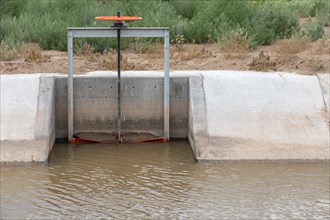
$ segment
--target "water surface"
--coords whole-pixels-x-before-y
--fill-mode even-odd
[[[187,141],[176,141],[169,144],[109,145],[83,145],[76,147],[65,144],[56,144],[48,165],[18,166],[1,166],[1,218],[8,219],[20,219],[24,218],[43,219],[49,218],[86,219],[104,218],[125,219],[227,219],[271,219],[286,218],[293,219],[302,218],[330,219],[329,163],[196,163]]]

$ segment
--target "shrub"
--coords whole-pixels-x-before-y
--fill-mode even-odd
[[[0,0],[1,5],[0,22],[0,40],[4,40],[18,43],[31,41],[39,43],[42,48],[47,49],[66,50],[67,32],[67,27],[93,27],[97,26],[106,27],[110,24],[106,22],[95,21],[95,15],[114,15],[118,9],[125,15],[135,15],[142,16],[144,20],[131,24],[138,27],[169,27],[171,31],[171,41],[182,34],[185,38],[185,42],[204,43],[226,40],[233,31],[243,30],[252,46],[267,45],[279,38],[289,38],[298,25],[297,19],[292,12],[292,5],[308,6],[308,9],[313,9],[320,19],[328,15],[322,5],[327,0],[317,0],[320,4],[309,3],[304,0],[290,0],[256,0],[252,1],[242,0],[128,0],[92,0],[63,0],[49,1],[31,0],[27,1],[7,0]],[[75,39],[74,44],[77,49],[86,43],[90,44],[98,51],[106,51],[116,47],[116,39]],[[311,27],[306,29],[313,39],[320,35],[319,26],[315,30]],[[123,47],[127,46],[132,39],[123,39]],[[141,41],[154,42],[157,39],[145,39]]]
[[[0,4],[2,9],[0,11],[0,17],[1,19],[8,16],[13,17],[18,17],[23,9],[25,8],[25,1],[9,0],[0,0]]]
[[[45,49],[62,50],[66,50],[67,48],[66,31],[65,33],[66,28],[66,25],[62,23],[52,22],[47,22],[46,27],[40,31],[40,35],[39,44],[41,48]]]
[[[316,17],[318,21],[319,21],[321,25],[330,26],[330,3],[328,0],[324,5],[324,7],[322,7],[318,9],[317,9],[316,13]]]
[[[176,13],[184,18],[188,19],[192,19],[195,15],[196,13],[199,9],[200,3],[202,1],[198,0],[183,0],[177,1],[179,0],[169,0],[170,4],[175,8]]]
[[[262,45],[266,45],[270,44],[275,40],[281,38],[287,38],[291,36],[293,32],[298,26],[298,20],[292,14],[288,9],[281,8],[277,6],[274,2],[265,2],[267,3],[257,6],[260,10],[257,10],[255,15],[251,20],[247,22],[245,26],[248,31],[250,38],[251,38],[252,46]]]
[[[305,36],[312,41],[315,41],[323,36],[324,32],[323,25],[322,25],[319,23],[313,22],[312,19],[308,19],[306,23],[303,25],[302,30],[303,35]]]
[[[16,57],[17,56],[17,52],[15,48],[12,47],[3,41],[1,41],[0,46],[0,61],[3,61],[10,60]]]

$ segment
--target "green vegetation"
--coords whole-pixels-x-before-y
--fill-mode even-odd
[[[186,42],[198,43],[217,42],[224,42],[233,37],[242,36],[244,43],[249,42],[250,47],[255,47],[259,45],[267,45],[281,38],[289,38],[294,35],[304,37],[314,41],[323,35],[323,25],[330,25],[330,6],[329,0],[208,0],[85,0],[0,0],[1,9],[0,14],[0,37],[1,47],[14,50],[20,45],[27,42],[37,42],[43,49],[66,50],[67,36],[67,27],[84,27],[109,26],[108,22],[95,21],[95,16],[106,15],[115,15],[118,10],[124,15],[135,15],[143,17],[143,20],[129,25],[150,27],[155,26],[163,26],[170,27],[171,33],[171,42],[178,42],[178,36]],[[97,51],[103,52],[116,48],[115,39],[76,39],[75,44],[75,50],[80,50],[86,44],[90,45]],[[297,19],[302,16],[316,18],[310,21],[301,29]],[[136,39],[124,39],[124,48],[131,40],[135,43]]]

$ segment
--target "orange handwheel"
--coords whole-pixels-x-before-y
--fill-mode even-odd
[[[104,21],[123,22],[127,22],[136,21],[142,20],[142,17],[134,16],[99,16],[94,19]]]

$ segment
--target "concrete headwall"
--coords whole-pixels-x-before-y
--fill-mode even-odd
[[[0,145],[0,162],[42,162],[47,161],[50,152],[53,146],[55,139],[54,102],[53,92],[54,90],[54,77],[44,77],[39,74],[35,75],[1,75],[1,116]]]
[[[170,88],[170,137],[188,137],[197,160],[214,160],[218,161],[235,160],[329,160],[330,155],[329,136],[329,73],[316,76],[305,76],[283,73],[266,73],[223,71],[183,71],[171,73]],[[35,75],[1,75],[1,103],[0,162],[21,162],[46,161],[56,138],[67,138],[67,78],[62,76],[34,74]],[[163,131],[163,84],[162,73],[146,72],[124,72],[122,82],[122,131],[146,132],[161,136]],[[88,131],[109,132],[117,130],[117,83],[114,72],[107,72],[74,77],[74,124],[75,132]]]
[[[113,77],[74,77],[74,128],[75,132],[110,132],[117,131],[117,80]],[[158,136],[163,136],[164,115],[163,79],[158,77],[130,77],[121,79],[121,99],[122,131],[139,132],[151,133]],[[170,137],[187,137],[188,129],[188,77],[173,77],[170,81],[171,90],[170,97]],[[56,78],[55,93],[56,138],[67,138],[68,113],[67,98],[67,78]]]

